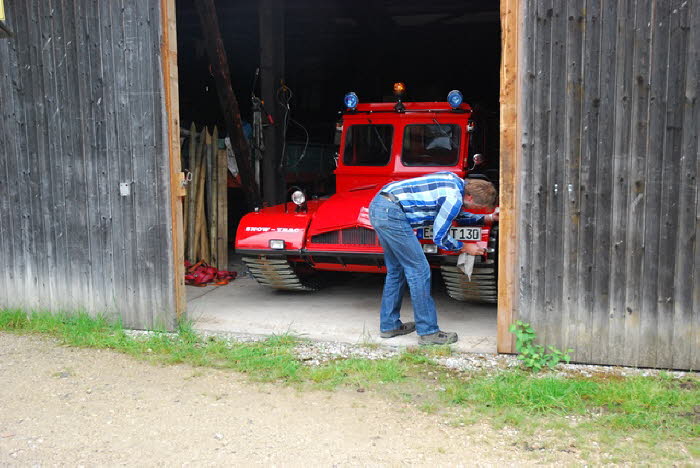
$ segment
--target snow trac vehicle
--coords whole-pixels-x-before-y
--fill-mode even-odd
[[[299,190],[290,190],[290,200],[280,205],[259,209],[244,216],[237,229],[235,246],[252,275],[261,284],[278,289],[307,291],[319,288],[318,279],[324,271],[340,271],[374,273],[385,273],[382,248],[368,218],[368,207],[372,199],[383,186],[391,181],[415,177],[438,171],[451,171],[462,177],[468,177],[469,169],[479,165],[483,157],[474,153],[472,141],[476,130],[471,107],[463,102],[460,91],[451,91],[446,102],[401,102],[402,83],[394,84],[396,103],[359,103],[355,92],[345,95],[345,110],[337,127],[341,133],[336,171],[336,194],[316,198]],[[497,296],[497,226],[452,227],[451,235],[458,240],[478,243],[487,249],[486,256],[477,258],[470,280],[456,265],[458,256],[455,252],[441,251],[432,241],[432,227],[415,230],[431,267],[440,271],[449,295],[454,299],[495,303]]]

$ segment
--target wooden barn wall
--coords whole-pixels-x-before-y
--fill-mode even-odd
[[[527,0],[521,3],[520,107],[521,137],[520,241],[519,318],[532,323],[545,343],[574,349],[574,361],[669,368],[700,369],[700,247],[698,243],[698,135],[700,131],[698,88],[700,73],[700,4],[695,0],[589,0],[583,1]]]
[[[161,57],[161,13],[159,0],[5,0],[7,22],[15,36],[0,40],[0,280],[0,307],[32,310],[79,311],[120,317],[127,327],[174,326],[172,236],[166,122]],[[120,183],[128,183],[130,196],[120,196]]]

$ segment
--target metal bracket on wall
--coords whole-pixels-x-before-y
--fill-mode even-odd
[[[124,197],[130,195],[130,183],[128,182],[123,182],[119,184],[120,194],[120,196]]]

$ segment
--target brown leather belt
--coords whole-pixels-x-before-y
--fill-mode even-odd
[[[379,195],[380,195],[393,203],[399,204],[399,199],[392,194],[387,192],[380,192]]]

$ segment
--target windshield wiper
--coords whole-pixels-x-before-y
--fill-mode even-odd
[[[377,126],[373,124],[369,118],[367,119],[375,133],[381,144],[384,150],[384,151],[388,153],[389,151],[383,140],[376,127]]]
[[[452,137],[444,130],[443,131],[442,125],[438,122],[436,118],[431,119],[433,120],[443,134],[444,135],[448,137]]]

